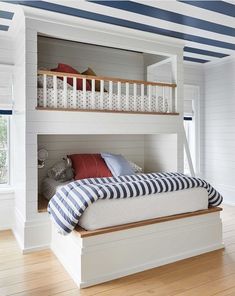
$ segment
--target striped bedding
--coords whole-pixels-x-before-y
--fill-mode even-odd
[[[99,199],[130,198],[152,194],[156,194],[156,199],[159,193],[167,192],[199,187],[205,188],[208,193],[208,206],[218,206],[222,201],[222,196],[207,182],[199,178],[189,177],[180,173],[151,173],[149,174],[131,175],[127,176],[103,178],[92,178],[75,181],[68,184],[60,188],[52,198],[49,203],[48,208],[51,218],[59,232],[64,235],[68,234],[75,228],[79,221],[79,219],[86,209],[91,204]]]

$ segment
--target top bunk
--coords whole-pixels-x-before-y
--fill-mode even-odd
[[[153,81],[147,81],[149,77],[144,54],[136,52],[132,53],[111,48],[102,48],[98,46],[87,44],[72,44],[65,41],[39,37],[38,59],[37,86],[37,110],[60,111],[98,112],[115,113],[141,114],[162,115],[178,115],[176,99],[176,84],[171,82],[156,82],[155,76]],[[73,60],[70,55],[79,55],[84,57],[80,64]],[[113,66],[115,57],[119,58],[115,64],[116,68],[109,69]],[[85,66],[88,69],[82,73],[80,69]],[[96,75],[97,68],[102,75]],[[107,58],[110,58],[111,62],[107,62]],[[114,73],[115,77],[108,75]],[[52,56],[53,49],[55,54],[55,56]],[[150,55],[146,55],[148,60]],[[106,59],[104,64],[102,59]],[[64,56],[63,60],[60,56]],[[67,61],[71,61],[68,65]]]

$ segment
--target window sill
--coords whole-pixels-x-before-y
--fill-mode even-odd
[[[14,193],[14,188],[9,186],[4,186],[6,187],[0,187],[0,195]]]

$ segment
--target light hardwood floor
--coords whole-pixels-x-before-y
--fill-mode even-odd
[[[224,232],[225,250],[220,250],[157,268],[82,290],[78,290],[73,282],[50,250],[47,250],[25,255],[22,255],[11,232],[7,231],[0,232],[0,296],[10,295],[25,296],[44,296],[48,295],[69,296],[81,295],[82,296],[91,296],[95,295],[100,296],[149,296],[153,295],[162,296],[209,296],[213,295],[220,296],[235,296],[235,207],[223,206],[224,210],[222,213]]]

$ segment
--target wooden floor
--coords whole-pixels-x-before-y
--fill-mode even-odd
[[[224,206],[224,210],[222,214],[224,229],[224,234],[225,250],[220,250],[147,271],[82,290],[78,290],[73,282],[60,264],[50,250],[42,251],[26,255],[22,255],[11,232],[9,231],[0,232],[0,296],[10,295],[25,296],[29,295],[36,296],[56,295],[61,296],[72,296],[76,295],[89,296],[97,295],[98,296],[150,296],[154,295],[161,296],[175,295],[180,296],[207,296],[211,295],[222,296],[235,296],[235,207]]]

